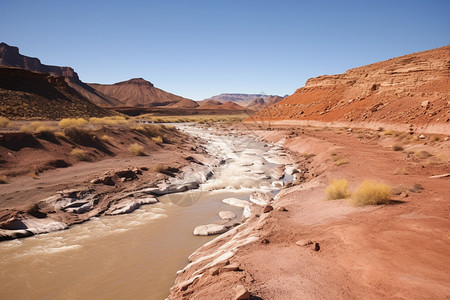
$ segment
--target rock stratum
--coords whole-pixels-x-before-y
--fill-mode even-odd
[[[71,117],[102,117],[115,114],[94,104],[84,97],[69,85],[64,76],[55,76],[44,73],[31,72],[26,70],[13,68],[0,68],[0,116],[16,119],[38,118],[42,118],[50,120]]]
[[[332,75],[325,75],[307,80],[304,87],[297,89],[295,93],[285,99],[254,114],[250,120],[260,120],[289,121],[294,124],[299,121],[350,122],[369,122],[395,124],[435,125],[450,124],[450,104],[448,100],[450,87],[450,45],[440,48],[411,54],[348,70],[344,74]]]

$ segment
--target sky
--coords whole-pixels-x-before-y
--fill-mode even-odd
[[[416,52],[432,49],[450,44],[450,0],[436,0],[322,1],[208,0],[95,1],[0,0],[0,41],[19,48],[21,54],[39,58],[43,64],[73,67],[83,82],[110,84],[141,76],[163,90],[195,100],[200,100],[222,93],[260,93],[278,95],[290,94],[304,85],[307,79],[326,74],[338,74],[352,68]]]

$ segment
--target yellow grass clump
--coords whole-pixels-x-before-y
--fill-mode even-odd
[[[4,184],[8,183],[8,179],[6,175],[1,175],[0,178],[0,184]]]
[[[4,117],[0,117],[0,127],[7,127],[9,125],[10,121],[8,118]]]
[[[349,186],[349,182],[345,179],[335,179],[337,180],[333,180],[327,188],[326,191],[327,199],[331,200],[334,199],[341,199],[349,197],[351,195]]]
[[[78,160],[83,161],[88,161],[88,157],[86,152],[84,150],[77,148],[76,148],[71,151],[71,155],[76,157]]]
[[[107,135],[103,135],[100,139],[101,139],[101,141],[109,143],[111,142],[111,138]]]
[[[117,125],[124,125],[128,123],[128,121],[125,117],[121,116],[111,116],[113,117],[109,117],[97,118],[95,117],[89,118],[89,122],[95,124],[108,125],[112,126]]]
[[[163,143],[163,138],[160,136],[156,136],[158,137],[152,137],[151,140],[156,143],[159,144]]]
[[[145,155],[144,151],[144,147],[136,143],[130,145],[129,149],[131,153],[137,156],[141,156]]]
[[[345,158],[339,158],[339,159],[335,161],[336,166],[342,166],[340,165],[348,164],[349,162],[349,160]]]
[[[59,121],[58,125],[63,128],[74,126],[82,126],[88,124],[88,121],[82,118],[65,118]]]
[[[355,191],[352,196],[351,203],[356,206],[375,205],[380,204],[384,204],[389,203],[389,199],[391,194],[391,189],[388,185],[374,181],[370,180],[364,180],[360,185]]]

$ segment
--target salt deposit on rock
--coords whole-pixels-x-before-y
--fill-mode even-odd
[[[248,203],[250,202],[236,198],[225,198],[227,199],[223,199],[222,202],[233,206],[241,207],[245,207],[250,204]]]

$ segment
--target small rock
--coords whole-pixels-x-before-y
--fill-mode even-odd
[[[314,243],[310,240],[300,240],[296,242],[296,245],[301,246],[306,246],[311,245]]]
[[[235,218],[236,216],[233,212],[229,211],[221,211],[220,210],[219,215],[222,220],[230,220]]]
[[[220,234],[225,232],[230,228],[227,226],[215,224],[209,224],[207,225],[201,225],[196,227],[193,232],[193,235],[200,236],[207,236],[211,235]]]
[[[315,242],[317,243],[314,243],[314,249],[315,251],[319,251],[320,250],[320,246],[319,243]]]
[[[270,205],[266,205],[264,208],[263,213],[268,213],[273,210],[273,207]]]
[[[425,139],[425,137],[422,133],[420,136],[419,134],[419,139]]]
[[[422,107],[428,107],[430,103],[430,101],[423,101],[421,104]]]
[[[103,180],[99,178],[96,178],[92,180],[89,182],[92,184],[99,184],[103,183]]]
[[[148,167],[141,167],[140,169],[143,171],[148,171],[149,170]]]
[[[274,181],[271,183],[272,187],[279,188],[283,187],[285,186],[285,182],[281,181]]]
[[[235,291],[235,295],[234,299],[237,300],[241,300],[250,299],[250,294],[248,290],[242,285],[237,285],[234,289]]]
[[[288,210],[283,206],[282,206],[278,208],[278,211],[287,212]]]
[[[267,239],[264,239],[260,242],[263,244],[268,244],[271,242]]]
[[[110,176],[105,176],[102,180],[103,184],[111,186],[114,186],[115,184],[115,183],[112,177]]]

